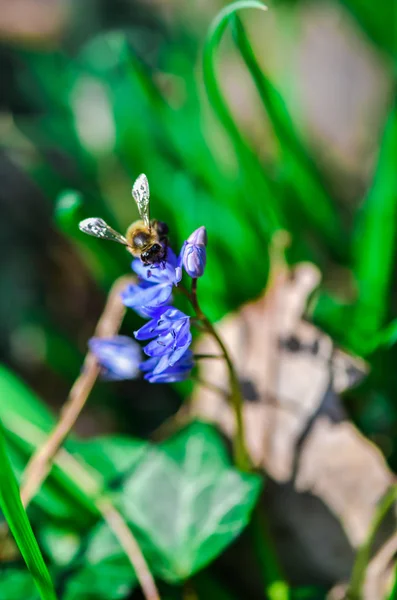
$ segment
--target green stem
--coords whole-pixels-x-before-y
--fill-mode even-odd
[[[229,353],[223,341],[212,324],[203,312],[199,304],[197,296],[197,279],[193,279],[191,294],[184,288],[184,293],[189,299],[198,317],[204,325],[207,331],[217,342],[221,350],[229,371],[230,385],[230,393],[228,397],[234,410],[236,422],[236,431],[233,441],[234,458],[236,466],[242,470],[252,471],[252,464],[245,443],[243,415],[243,404],[244,400],[236,371]],[[265,518],[259,506],[257,506],[253,514],[253,520],[250,527],[253,532],[255,546],[264,579],[266,595],[270,600],[286,600],[290,597],[288,584],[284,580],[278,564],[277,555],[273,546]],[[204,382],[200,382],[205,385],[213,386]]]
[[[363,588],[365,580],[366,571],[371,555],[371,551],[375,537],[381,524],[397,499],[397,485],[393,485],[383,497],[376,509],[374,517],[367,538],[358,550],[356,556],[348,589],[346,595],[346,600],[360,600],[363,596]]]
[[[288,583],[285,580],[281,569],[278,562],[277,555],[269,529],[267,518],[261,506],[257,505],[253,513],[250,525],[250,529],[258,562],[259,562],[261,575],[266,596],[270,600],[289,600],[290,594]]]
[[[202,321],[210,335],[214,338],[221,350],[229,371],[230,387],[230,400],[235,414],[236,424],[236,431],[233,440],[233,449],[235,462],[236,466],[242,470],[247,471],[251,470],[251,463],[245,443],[244,425],[243,416],[243,399],[236,371],[228,351],[223,341],[210,321],[202,311],[197,298],[197,279],[192,279],[192,289],[189,298],[198,318]]]
[[[226,399],[228,402],[229,398],[229,392],[225,390],[213,383],[208,381],[204,380],[197,376],[192,376],[192,379],[199,385],[208,389],[209,390],[218,394],[222,397]]]

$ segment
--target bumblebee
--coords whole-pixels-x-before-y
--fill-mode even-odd
[[[141,219],[131,224],[128,229],[125,236],[122,235],[109,226],[103,219],[97,218],[89,218],[84,220],[79,223],[79,229],[88,234],[103,239],[117,242],[126,246],[126,249],[134,256],[140,258],[144,265],[149,265],[164,262],[167,256],[168,238],[168,226],[163,222],[156,220],[150,220],[149,215],[149,206],[150,194],[148,181],[146,175],[141,174],[134,183],[132,190],[132,195],[137,205]]]

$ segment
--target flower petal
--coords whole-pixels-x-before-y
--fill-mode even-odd
[[[140,369],[146,373],[144,377],[147,380],[152,383],[170,383],[184,380],[188,377],[193,366],[193,354],[188,349],[175,365],[171,366],[167,366],[168,356],[166,355],[160,359],[149,359],[140,365]]]
[[[175,272],[178,265],[178,260],[171,248],[167,248],[167,259],[164,267],[158,264],[150,265],[144,265],[140,259],[135,259],[131,265],[132,269],[138,276],[144,280],[155,284],[169,282],[174,283],[176,280],[176,276]]]
[[[189,317],[176,308],[169,306],[158,308],[154,318],[144,325],[138,330],[134,332],[135,339],[142,340],[153,338],[157,335],[161,335],[175,330],[177,332],[186,320],[189,321]]]
[[[171,352],[174,342],[174,336],[170,333],[165,334],[167,335],[160,336],[150,342],[143,349],[145,353],[149,356],[154,357],[160,357]]]
[[[129,286],[122,294],[123,303],[128,307],[132,308],[147,307],[155,308],[165,304],[169,299],[172,293],[172,284],[168,283],[159,284],[150,286],[144,286],[140,284],[134,284]]]
[[[95,355],[98,362],[102,369],[102,378],[110,380],[115,380],[132,379],[136,377],[139,371],[139,366],[141,359],[141,350],[138,344],[132,339],[126,336],[115,336],[111,338],[91,338],[89,345],[91,352]]]
[[[202,226],[197,229],[188,237],[187,241],[189,244],[206,246],[207,244],[207,234],[205,226]]]

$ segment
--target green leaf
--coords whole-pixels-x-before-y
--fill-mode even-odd
[[[397,47],[395,21],[396,17],[396,6],[394,0],[383,0],[374,11],[374,6],[371,0],[339,0],[353,16],[362,29],[378,48],[388,54],[395,64],[397,53]]]
[[[118,600],[127,596],[135,586],[137,582],[135,573],[124,552],[115,537],[106,524],[101,524],[96,527],[90,540],[83,559],[75,572],[70,578],[67,584],[63,600]]]
[[[261,489],[261,477],[251,474],[244,474],[232,467],[221,437],[212,426],[198,422],[191,425],[165,443],[153,447],[143,454],[140,463],[123,485],[120,506],[123,513],[136,533],[139,542],[148,559],[151,570],[169,582],[177,582],[189,577],[214,559],[246,526]]]
[[[14,568],[6,568],[2,567],[0,571],[0,588],[1,594],[0,596],[1,600],[14,600],[18,599],[25,600],[39,600],[39,595],[33,579],[28,571],[24,571]]]
[[[55,592],[53,587],[52,582],[27,516],[21,501],[18,486],[7,455],[2,424],[0,423],[0,506],[20,551],[33,578],[39,591],[42,600],[56,600]]]
[[[321,176],[308,151],[295,128],[284,99],[263,71],[258,64],[242,24],[240,20],[234,12],[231,19],[235,42],[251,75],[266,113],[271,121],[275,136],[281,150],[281,157],[278,167],[283,174],[294,193],[287,194],[285,209],[287,214],[296,215],[298,209],[300,231],[296,226],[296,217],[289,220],[289,225],[292,230],[297,230],[297,234],[302,235],[302,227],[308,228],[309,223],[313,232],[322,242],[326,240],[330,249],[336,257],[342,260],[347,257],[346,236],[344,232],[332,198],[327,192]],[[315,202],[315,210],[312,209]],[[237,2],[235,6],[237,11]]]
[[[357,279],[358,291],[358,299],[355,314],[355,320],[365,336],[374,336],[384,324],[385,317],[387,313],[395,256],[397,229],[397,171],[396,167],[397,147],[397,102],[385,126],[377,167],[372,185],[365,199],[356,223],[354,253],[354,273]]]
[[[69,566],[79,553],[82,542],[82,537],[79,532],[73,529],[71,524],[68,528],[59,526],[54,520],[47,523],[40,523],[40,528],[38,532],[39,541],[44,550],[51,558],[52,563],[63,568]]]
[[[393,575],[394,577],[393,585],[387,598],[387,600],[396,600],[397,598],[397,566],[395,566]]]
[[[385,327],[385,319],[388,314],[395,256],[397,229],[397,170],[394,165],[397,154],[397,103],[386,122],[374,179],[356,219],[355,226],[353,250],[353,273],[355,277],[358,297],[354,303],[346,304],[322,291],[313,302],[313,320],[343,346],[361,356],[366,356],[374,352],[378,345],[393,345],[396,337],[394,321]]]
[[[397,320],[394,320],[389,324],[382,330],[381,330],[376,338],[376,346],[383,346],[390,347],[397,343]]]
[[[141,440],[128,437],[117,436],[111,437],[104,436],[89,440],[75,441],[67,443],[67,447],[72,453],[76,453],[76,458],[81,458],[94,469],[100,473],[103,479],[105,487],[117,478],[132,470],[141,459],[143,454],[150,446],[147,442]]]
[[[8,445],[9,458],[15,473],[19,477],[33,451],[37,449],[45,440],[54,423],[54,419],[42,401],[21,381],[10,371],[4,367],[0,366],[0,419],[3,423]],[[94,483],[92,474],[85,474],[82,466],[77,473],[76,464],[71,465],[66,455],[57,460],[64,466],[54,465],[47,480],[33,500],[43,510],[59,519],[71,520],[86,525],[88,520],[98,516],[98,511],[95,507],[94,498],[100,488],[101,479],[98,475]]]
[[[224,33],[229,23],[230,16],[236,12],[244,9],[255,8],[266,12],[267,8],[263,3],[256,0],[242,0],[230,4],[220,11],[213,21],[210,27],[203,52],[203,76],[207,94],[212,106],[230,139],[233,145],[238,161],[242,166],[242,192],[246,197],[246,203],[252,210],[252,215],[259,216],[257,201],[258,190],[261,190],[266,199],[264,206],[267,222],[264,230],[270,235],[276,230],[284,225],[285,221],[280,211],[278,199],[274,200],[278,193],[278,189],[274,187],[264,174],[262,166],[258,160],[255,153],[239,131],[218,83],[215,65],[215,57]]]
[[[48,409],[27,386],[8,369],[0,364],[0,417],[2,421],[7,413],[12,411],[23,416],[27,420],[48,432],[54,424],[54,419]]]

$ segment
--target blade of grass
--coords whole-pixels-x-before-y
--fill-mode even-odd
[[[351,14],[363,31],[374,44],[381,50],[389,55],[392,60],[396,61],[397,53],[397,39],[395,26],[396,8],[394,0],[385,0],[377,6],[375,11],[373,4],[370,0],[340,0],[340,4]]]
[[[368,564],[371,556],[371,552],[375,537],[383,521],[397,500],[397,486],[393,485],[381,500],[376,510],[367,538],[357,552],[348,589],[346,596],[347,600],[360,600],[363,596],[363,588]]]
[[[359,296],[355,312],[355,319],[365,337],[369,338],[375,335],[383,325],[387,312],[390,287],[393,270],[397,231],[397,171],[396,167],[397,145],[397,99],[394,108],[387,121],[384,133],[374,179],[357,220],[355,235],[354,256],[354,272],[357,280]]]
[[[12,533],[25,562],[36,584],[42,600],[56,600],[55,591],[51,579],[25,511],[22,504],[17,483],[8,458],[2,425],[0,421],[0,461],[1,465],[0,474],[0,505]]]
[[[232,143],[237,156],[242,167],[242,188],[254,214],[258,215],[258,207],[257,198],[261,191],[266,199],[265,209],[267,222],[266,227],[269,234],[282,227],[284,220],[280,208],[280,204],[277,200],[278,190],[266,177],[263,169],[252,150],[240,132],[237,126],[221,91],[217,78],[215,66],[215,57],[224,33],[229,23],[229,19],[232,14],[243,9],[254,8],[266,11],[267,7],[262,3],[256,0],[240,0],[229,5],[219,12],[210,26],[203,52],[203,78],[208,97],[214,111],[222,124]]]
[[[385,321],[388,315],[396,246],[397,228],[397,171],[395,167],[395,158],[397,154],[397,100],[387,120],[384,131],[374,178],[362,206],[355,219],[352,247],[352,270],[356,281],[357,299],[353,304],[346,304],[324,292],[319,295],[313,308],[312,317],[315,323],[329,333],[334,340],[361,356],[367,356],[375,351],[378,345],[393,345],[396,337],[396,325],[394,320],[385,327]]]
[[[332,199],[327,193],[322,181],[321,176],[297,132],[282,96],[263,72],[257,61],[243,26],[237,15],[233,14],[230,20],[234,39],[258,92],[261,102],[271,122],[282,153],[283,170],[287,172],[288,182],[295,191],[305,217],[319,237],[327,241],[329,247],[335,256],[341,260],[346,259],[347,253],[346,239],[339,217],[336,212]],[[313,198],[316,198],[316,207],[313,211]],[[292,198],[293,203],[296,199]]]
[[[387,600],[396,600],[397,598],[397,569],[395,565],[394,582],[392,588],[387,598]]]
[[[54,419],[45,405],[26,385],[4,366],[0,366],[0,419],[3,423],[9,458],[11,462],[14,472],[18,478],[33,450],[42,444],[54,424]],[[87,521],[91,518],[98,517],[98,512],[95,507],[94,498],[101,488],[100,484],[91,486],[86,476],[79,477],[75,468],[65,469],[61,465],[52,469],[49,483],[52,489],[58,490],[60,498],[74,519],[78,516]],[[48,510],[48,492],[44,490],[36,499],[37,504],[43,512]]]

